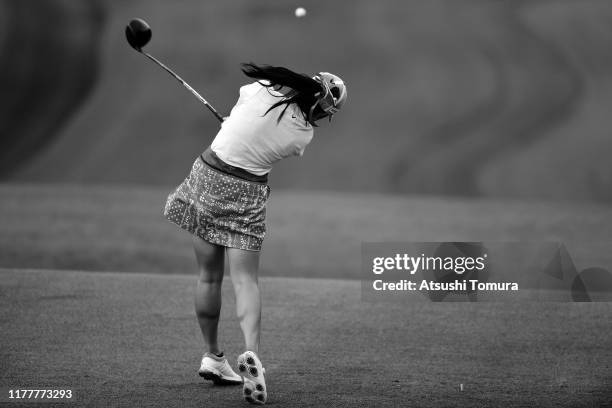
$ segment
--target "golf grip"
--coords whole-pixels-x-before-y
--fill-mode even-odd
[[[161,67],[176,79],[186,88],[202,102],[215,116],[220,122],[224,121],[223,117],[193,88],[179,76],[161,62],[154,57],[148,53],[143,51],[139,51]]]

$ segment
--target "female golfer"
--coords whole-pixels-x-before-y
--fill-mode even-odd
[[[164,212],[166,218],[192,234],[199,272],[195,298],[195,308],[207,352],[203,355],[199,375],[216,383],[243,383],[243,396],[249,403],[262,404],[268,399],[262,364],[258,356],[260,339],[261,302],[258,284],[258,271],[260,252],[266,229],[265,223],[266,205],[270,190],[266,180],[274,162],[292,156],[301,156],[313,136],[313,128],[318,120],[334,115],[346,101],[347,91],[343,81],[335,75],[323,72],[312,77],[296,73],[283,67],[261,66],[250,63],[242,66],[243,73],[257,81],[240,88],[239,99],[210,146],[196,159],[188,176],[168,198]],[[218,344],[217,335],[221,304],[221,288],[226,256],[235,292],[237,313],[244,338],[246,351],[238,357],[238,367],[243,379],[233,371]]]

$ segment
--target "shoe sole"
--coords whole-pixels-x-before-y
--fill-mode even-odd
[[[263,405],[267,399],[267,392],[265,384],[265,380],[263,380],[263,372],[260,372],[253,357],[249,355],[245,356],[244,354],[238,357],[238,367],[240,372],[243,376],[244,381],[243,388],[243,396],[246,401],[252,404]]]
[[[201,371],[197,373],[206,380],[212,381],[215,385],[240,385],[244,383],[242,381],[232,380],[224,378],[221,376],[210,371]]]

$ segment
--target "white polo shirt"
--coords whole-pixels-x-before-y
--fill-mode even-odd
[[[277,119],[285,105],[280,106],[265,114],[268,109],[283,98],[282,94],[255,82],[241,87],[239,98],[227,119],[223,122],[220,130],[211,144],[211,150],[222,160],[228,164],[244,169],[256,175],[263,175],[269,172],[276,161],[292,156],[301,156],[313,137],[313,128],[306,120],[300,109],[294,104],[289,105],[279,123]]]

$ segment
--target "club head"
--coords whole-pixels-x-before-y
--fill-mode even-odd
[[[126,38],[131,47],[140,52],[145,45],[150,41],[152,36],[152,32],[150,27],[143,19],[135,18],[130,21],[126,27]]]

